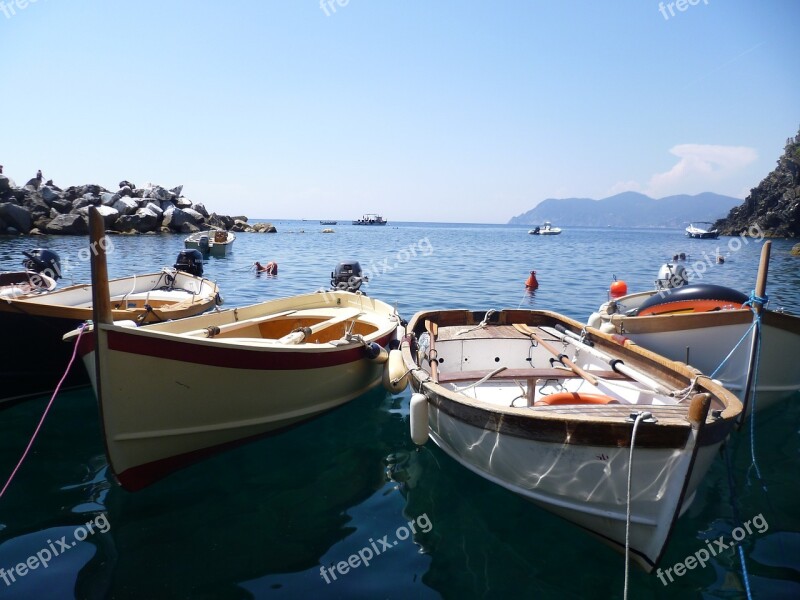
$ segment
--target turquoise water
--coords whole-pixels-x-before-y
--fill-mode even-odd
[[[0,503],[0,567],[7,570],[50,547],[63,552],[9,584],[0,576],[0,598],[622,598],[623,558],[582,531],[462,468],[431,443],[416,452],[408,436],[408,392],[396,396],[377,390],[303,426],[222,454],[178,473],[141,492],[127,493],[109,482],[94,398],[89,389],[59,395],[28,459]],[[206,263],[206,275],[218,281],[229,307],[325,287],[337,261],[356,258],[372,273],[366,292],[396,305],[404,318],[423,308],[456,307],[482,309],[520,306],[556,310],[583,321],[604,300],[613,273],[626,280],[630,291],[649,289],[660,265],[678,251],[707,266],[702,280],[749,290],[755,281],[760,243],[685,239],[680,231],[569,229],[557,237],[528,236],[524,227],[395,223],[381,229],[335,225],[336,234],[323,234],[317,222],[275,222],[279,234],[239,234],[232,255]],[[730,447],[739,517],[755,525],[741,543],[755,597],[800,598],[800,482],[796,476],[800,459],[800,396],[791,402],[756,416],[754,448],[766,489],[758,482],[751,460],[749,427],[733,438]],[[689,511],[678,522],[661,568],[674,566],[721,536],[729,543],[734,528],[726,463],[717,459]],[[744,588],[738,556],[730,548],[664,585],[657,575],[631,571],[631,598],[740,598]],[[111,277],[144,272],[174,263],[182,236],[116,236],[109,262]],[[22,249],[44,246],[58,250],[66,267],[67,283],[87,281],[86,238],[0,238],[0,270],[18,269]],[[48,401],[43,397],[0,412],[0,485],[6,481]],[[789,257],[790,241],[774,241],[769,283],[770,305],[800,313],[800,259]],[[327,583],[319,572],[362,552],[369,565],[360,560]],[[279,262],[279,277],[257,276],[247,269],[254,260]],[[530,270],[536,270],[540,288],[528,295],[523,286]],[[84,540],[64,551],[57,540],[73,540],[79,527]],[[727,260],[721,266],[708,259],[718,247]],[[4,339],[3,352],[14,351]]]

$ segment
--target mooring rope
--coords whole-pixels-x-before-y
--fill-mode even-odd
[[[730,498],[733,517],[735,527],[741,523],[738,512],[736,500],[735,484],[732,465],[727,443],[723,445],[723,452],[725,457],[728,474],[728,480],[730,491]],[[743,549],[741,545],[738,545],[738,551],[746,593],[748,600],[752,600],[751,588]]]
[[[627,600],[628,596],[629,582],[629,559],[630,537],[631,507],[631,494],[632,468],[634,451],[636,434],[639,423],[644,419],[653,417],[650,412],[639,412],[636,416],[633,425],[630,448],[629,459],[627,482],[627,498],[625,548],[625,562],[624,585],[623,599]]]
[[[54,391],[25,450],[1,491],[0,492],[0,498],[2,498],[28,454],[41,428],[48,413],[66,378],[70,371],[76,357],[79,341],[87,324],[83,323],[79,328],[72,355],[69,361],[66,369]]]

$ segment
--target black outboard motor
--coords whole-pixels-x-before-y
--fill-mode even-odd
[[[362,284],[368,281],[367,277],[363,276],[363,271],[358,261],[346,261],[339,263],[331,274],[331,285],[333,290],[342,291],[354,292],[358,291]]]
[[[196,249],[184,249],[179,252],[174,268],[179,271],[182,271],[197,276],[203,276],[203,257],[201,252]]]
[[[30,252],[22,252],[26,258],[22,263],[26,270],[33,271],[50,277],[57,281],[61,276],[61,270],[60,257],[56,252],[45,249],[35,249]]]

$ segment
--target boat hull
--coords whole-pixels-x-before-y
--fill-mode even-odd
[[[65,370],[73,347],[62,341],[63,335],[77,328],[81,323],[92,319],[91,285],[76,285],[46,294],[0,301],[0,328],[13,349],[2,363],[3,385],[0,391],[0,404],[51,392]],[[208,280],[178,272],[173,275],[163,272],[111,280],[113,315],[114,320],[133,320],[144,324],[197,315],[215,306],[217,286]],[[89,384],[84,369],[73,367],[64,385],[69,387]],[[167,275],[174,278],[175,292],[147,291],[162,286]],[[198,292],[194,294],[180,290],[187,289]]]
[[[505,310],[492,314],[456,310],[419,313],[408,323],[409,334],[400,347],[415,391],[422,394],[430,438],[450,456],[475,473],[576,524],[620,550],[625,548],[628,499],[626,494],[630,455],[633,446],[630,545],[631,556],[648,571],[660,561],[676,519],[688,508],[720,445],[732,430],[743,408],[739,401],[719,385],[697,379],[698,371],[631,345],[621,345],[604,333],[591,334],[591,348],[580,341],[566,342],[568,330],[579,340],[582,324],[548,311]],[[647,412],[650,420],[640,423],[634,440],[632,415]],[[419,398],[412,400],[412,419],[419,418]],[[715,408],[700,408],[704,394]],[[562,404],[554,399],[564,395],[575,399]],[[574,358],[568,363],[571,344]],[[591,398],[605,399],[591,404]]]
[[[362,395],[380,383],[384,365],[368,359],[362,343],[338,345],[310,343],[293,346],[258,337],[259,323],[247,324],[248,310],[258,309],[257,305],[176,322],[148,328],[129,328],[101,323],[93,335],[83,339],[79,350],[99,399],[107,451],[112,470],[123,487],[132,491],[143,488],[174,471],[224,449],[305,421]],[[394,338],[396,322],[389,323],[393,308],[382,304],[384,328],[365,338],[383,346]],[[227,326],[244,325],[233,335],[250,337],[188,337],[175,332]],[[286,300],[263,303],[271,308],[261,313],[266,320],[293,305]],[[300,305],[283,321],[290,330]],[[320,302],[324,295],[313,294],[306,297],[306,303]],[[335,298],[353,297],[356,304],[367,302],[357,295],[331,295]]]
[[[591,324],[603,331],[623,335],[633,342],[668,358],[688,363],[705,374],[712,375],[743,401],[750,356],[753,314],[749,309],[636,317],[617,314],[594,319]],[[796,358],[800,353],[800,317],[765,310],[762,317],[760,361],[756,381],[756,403],[746,402],[747,414],[755,410],[765,409],[787,399],[800,390],[800,371],[796,366]],[[625,297],[617,301],[624,304]]]

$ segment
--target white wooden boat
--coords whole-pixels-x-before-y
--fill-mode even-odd
[[[234,444],[294,425],[345,403],[381,383],[386,351],[376,352],[392,340],[400,320],[392,306],[360,294],[333,292],[307,294],[141,328],[111,322],[109,303],[103,289],[105,258],[103,252],[93,259],[95,310],[93,334],[82,336],[78,350],[90,375],[99,402],[109,463],[122,487],[137,490],[181,467]],[[94,238],[102,238],[102,219],[92,209],[90,218]],[[76,338],[75,331],[65,339]]]
[[[359,219],[352,221],[352,225],[377,226],[384,226],[388,223],[381,215],[369,213],[364,215]]]
[[[618,550],[625,550],[628,505],[630,509],[629,555],[648,571],[659,562],[676,519],[690,506],[697,488],[743,407],[735,396],[688,366],[662,358],[629,342],[619,345],[609,335],[594,331],[586,338],[581,338],[582,324],[548,311],[511,310],[483,312],[445,310],[419,313],[412,318],[400,350],[414,390],[411,402],[411,436],[418,445],[428,436],[451,457],[482,477],[512,491],[596,535]],[[628,497],[626,486],[631,465],[631,489]]]
[[[93,319],[92,285],[82,283],[43,294],[31,294],[14,298],[7,297],[0,301],[0,327],[4,339],[12,341],[14,350],[0,363],[0,403],[43,394],[54,389],[71,356],[71,348],[62,343],[62,336],[85,321]],[[221,301],[216,284],[210,280],[172,269],[166,268],[159,272],[114,279],[108,283],[111,293],[113,319],[134,321],[138,325],[195,315],[215,307]],[[68,388],[90,383],[82,369],[72,369],[65,384]]]
[[[685,230],[688,237],[696,239],[717,239],[719,235],[719,231],[714,228],[712,222],[696,222],[697,224],[691,223]],[[702,225],[702,227],[698,226],[698,225]]]
[[[720,286],[703,284],[681,286],[626,295],[603,304],[588,320],[589,325],[608,333],[621,335],[640,345],[666,357],[688,363],[719,381],[742,400],[746,407],[745,415],[752,413],[753,401],[751,391],[755,389],[755,410],[766,409],[800,391],[800,371],[797,367],[797,358],[800,354],[800,317],[745,304],[749,299],[748,295]],[[766,263],[762,254],[762,271],[766,278]],[[768,258],[770,242],[765,242],[764,250]],[[760,344],[760,352],[755,355],[756,343]],[[763,289],[757,296],[764,297]]]
[[[236,238],[234,233],[230,231],[220,230],[210,230],[193,233],[184,240],[185,249],[197,249],[205,256],[222,257],[228,255],[232,250],[233,244]]]
[[[549,221],[545,221],[541,227],[536,227],[535,229],[529,230],[528,234],[535,235],[557,235],[562,233],[561,229],[557,227],[553,227]]]

